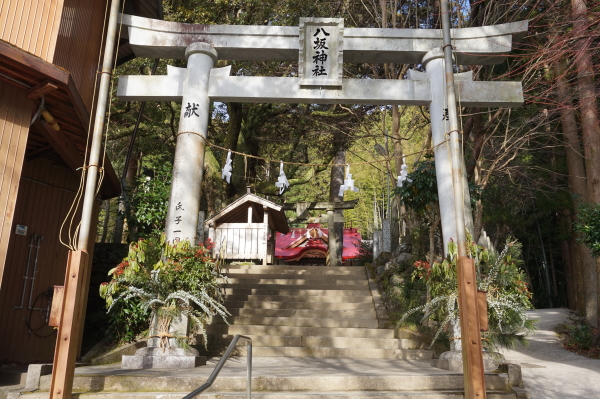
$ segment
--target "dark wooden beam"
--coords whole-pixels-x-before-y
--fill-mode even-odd
[[[70,74],[67,71],[22,50],[4,41],[0,41],[0,58],[3,64],[7,64],[15,68],[15,73],[19,72],[26,73],[33,78],[38,77],[38,81],[46,79],[55,83],[61,83],[68,86]]]
[[[49,145],[40,148],[36,150],[26,153],[25,157],[30,161],[46,155],[55,151],[53,146]]]
[[[69,75],[67,86],[67,92],[71,101],[71,103],[80,119],[84,131],[87,132],[87,128],[90,119],[90,115],[79,93],[71,76]]]
[[[333,209],[337,210],[344,209],[353,209],[356,205],[358,203],[358,199],[350,201],[334,202],[314,202],[308,203],[307,210],[324,210]],[[296,210],[296,203],[284,203],[283,206],[283,210]]]
[[[103,164],[105,177],[103,178],[111,184],[103,184],[100,191],[99,195],[101,199],[113,198],[121,195],[121,183],[113,167],[105,153],[104,155]]]
[[[47,80],[39,84],[26,91],[25,97],[31,100],[36,100],[41,97],[50,93],[58,89],[57,85]]]
[[[37,131],[41,133],[48,142],[68,165],[71,169],[76,170],[84,165],[84,159],[71,140],[69,140],[62,130],[55,131],[44,121],[38,121],[33,124]]]

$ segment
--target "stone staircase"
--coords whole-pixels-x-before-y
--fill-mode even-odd
[[[228,267],[225,274],[229,277],[229,283],[224,285],[226,296],[225,304],[232,315],[228,320],[230,324],[214,324],[207,329],[209,336],[209,347],[222,350],[231,340],[234,334],[250,336],[253,341],[253,357],[277,357],[281,356],[296,357],[375,359],[430,359],[433,352],[419,348],[419,343],[413,339],[395,337],[394,330],[380,327],[385,324],[385,320],[378,320],[370,284],[364,267],[286,266],[237,265]],[[245,350],[239,350],[242,356]]]
[[[249,266],[229,266],[227,272],[230,282],[225,286],[227,307],[232,314],[230,324],[216,323],[208,327],[209,348],[220,348],[221,354],[236,333],[251,336],[253,344],[252,398],[259,399],[463,399],[463,374],[429,367],[431,352],[420,349],[418,341],[407,337],[395,337],[392,329],[384,328],[386,321],[378,304],[378,294],[363,267],[334,267],[305,266],[295,267],[253,265]],[[122,370],[119,363],[97,366],[77,367],[74,382],[74,399],[178,399],[205,383],[219,359],[215,357],[204,366],[186,370]],[[246,386],[246,358],[231,357],[211,388],[199,397],[210,399],[244,399]],[[506,371],[486,374],[487,399],[520,399],[528,397],[520,385],[520,377]],[[51,376],[45,375],[40,378],[39,391],[23,395],[9,395],[9,399],[47,399]],[[238,355],[246,356],[246,346],[238,345]]]

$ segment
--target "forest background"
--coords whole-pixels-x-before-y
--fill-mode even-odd
[[[514,0],[451,0],[453,27],[481,26],[529,20],[529,31],[502,64],[490,66],[457,66],[458,71],[473,71],[474,80],[523,82],[525,105],[512,109],[464,108],[459,106],[467,176],[477,195],[472,206],[475,224],[475,240],[484,230],[495,245],[501,247],[508,235],[517,238],[523,245],[523,267],[530,280],[535,307],[570,306],[595,326],[598,319],[599,266],[586,244],[598,243],[600,190],[600,134],[598,122],[597,84],[600,2],[577,0],[564,1]],[[345,212],[346,226],[358,227],[364,239],[370,239],[383,218],[391,218],[397,228],[412,236],[414,251],[424,254],[433,247],[433,254],[442,254],[435,186],[431,171],[431,137],[428,107],[343,105],[214,103],[210,123],[201,209],[209,216],[246,192],[246,185],[275,202],[324,201],[336,199],[344,170],[330,165],[349,163],[359,193],[346,193],[345,200],[360,199],[355,209]],[[124,197],[103,203],[97,237],[99,242],[128,242],[163,227],[181,104],[167,102],[145,103],[117,101],[114,84],[106,149],[116,169],[123,172]],[[342,17],[346,27],[440,29],[439,0],[332,0],[328,1],[222,0],[163,0],[164,20],[191,23],[243,25],[298,25],[299,17]],[[405,79],[408,68],[422,70],[422,65],[366,64],[344,64],[344,78],[381,79]],[[295,76],[298,70],[296,62],[219,62],[218,67],[231,65],[233,76]],[[402,164],[402,157],[424,189],[412,191],[422,206],[403,205],[393,190]],[[184,61],[135,59],[120,65],[114,77],[136,74],[166,74],[166,65],[185,66]],[[280,160],[286,162],[284,168],[291,187],[281,196],[275,186],[279,172]],[[228,149],[234,151],[231,185],[220,179]]]

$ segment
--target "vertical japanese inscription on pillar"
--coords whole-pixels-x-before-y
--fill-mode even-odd
[[[182,215],[181,215],[185,210],[183,206],[182,202],[178,202],[175,208],[175,216],[173,222],[175,225],[173,231],[172,230],[173,236],[173,242],[177,242],[181,240],[180,236],[182,232],[178,227],[178,226],[182,221]]]
[[[307,88],[316,87],[325,88],[329,87],[338,88],[342,86],[343,56],[343,38],[344,22],[342,18],[301,18],[299,28],[300,35],[299,58],[299,64],[300,86]]]

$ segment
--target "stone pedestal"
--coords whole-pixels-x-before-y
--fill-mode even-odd
[[[198,351],[192,348],[187,349],[179,348],[170,348],[162,349],[158,347],[145,347],[136,351],[135,356],[122,356],[122,369],[147,369],[154,368],[177,369],[188,369],[197,367],[206,364],[206,357],[199,355]]]
[[[432,359],[430,362],[430,366],[451,371],[463,372],[463,366],[462,351],[448,351],[442,353],[438,359]],[[500,363],[504,358],[501,354],[497,353],[483,352],[484,371],[490,371],[498,369]]]

